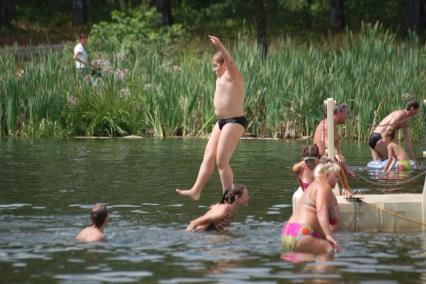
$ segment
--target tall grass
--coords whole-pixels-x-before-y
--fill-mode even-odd
[[[158,53],[121,55],[110,46],[104,51],[92,54],[92,58],[101,57],[110,62],[110,69],[103,72],[95,86],[75,71],[71,58],[72,46],[67,46],[62,52],[33,53],[29,59],[21,60],[8,54],[0,54],[0,134],[4,136],[66,137],[78,135],[100,135],[118,136],[134,134],[138,135],[173,136],[180,130],[184,136],[200,136],[210,132],[216,121],[212,101],[215,85],[215,78],[210,62],[211,54],[178,56],[163,56]],[[284,39],[263,61],[259,56],[260,52],[254,42],[240,37],[235,44],[230,44],[233,56],[245,79],[245,108],[249,121],[248,133],[258,136],[282,136],[293,133],[299,136],[312,135],[318,121],[323,118],[322,105],[327,96],[349,104],[351,116],[342,130],[343,137],[365,140],[371,131],[373,122],[377,123],[392,110],[404,108],[405,102],[401,93],[409,92],[416,98],[422,101],[426,87],[425,74],[426,70],[425,49],[414,35],[405,42],[397,42],[393,34],[383,31],[378,24],[371,27],[365,27],[358,36],[348,32],[346,41],[339,47],[295,44],[291,39]],[[421,140],[421,119],[414,119],[415,140]],[[128,75],[118,78],[119,71],[128,70]]]

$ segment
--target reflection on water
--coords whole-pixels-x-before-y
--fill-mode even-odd
[[[241,283],[250,282],[273,283],[291,282],[328,283],[408,283],[426,283],[426,236],[423,232],[404,234],[349,232],[338,232],[336,236],[343,250],[330,259],[306,259],[302,261],[282,261],[280,245],[280,231],[283,223],[291,214],[291,196],[297,184],[291,173],[291,165],[300,158],[300,144],[277,141],[242,141],[233,159],[233,168],[236,181],[246,184],[251,196],[249,206],[240,210],[229,230],[216,233],[206,232],[186,233],[185,229],[189,221],[203,213],[208,206],[218,201],[221,196],[220,181],[216,172],[203,193],[200,202],[192,202],[175,194],[175,187],[189,187],[193,182],[202,157],[206,140],[167,139],[163,140],[146,139],[139,141],[106,140],[98,141],[0,141],[0,271],[3,282],[54,282],[73,283],[126,282],[193,283],[206,282]],[[409,178],[401,177],[396,180],[386,180],[372,176],[363,168],[369,158],[369,150],[365,145],[347,144],[343,146],[347,161],[357,170],[358,178],[350,181],[352,187],[368,193],[389,192],[420,192],[423,186],[423,178],[409,180],[420,171],[414,172]],[[106,241],[94,244],[84,244],[73,241],[79,230],[89,223],[89,210],[94,202],[107,202],[110,213],[110,220],[106,228]]]

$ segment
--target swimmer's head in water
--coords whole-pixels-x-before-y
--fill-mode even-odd
[[[233,184],[230,189],[225,189],[222,199],[220,203],[223,204],[225,203],[232,204],[238,199],[241,200],[242,205],[243,204],[247,204],[249,198],[247,189],[244,185],[240,184]]]
[[[338,164],[334,161],[330,159],[326,158],[322,158],[320,161],[320,162],[316,167],[314,172],[314,176],[317,177],[319,177],[323,175],[332,174],[336,175],[339,174],[340,170],[340,168]]]
[[[106,205],[98,203],[96,204],[95,204],[91,210],[91,214],[90,212],[92,224],[99,228],[103,225],[106,220],[108,216],[108,211]]]
[[[318,162],[320,158],[320,155],[318,146],[315,144],[311,145],[304,145],[302,149],[302,157],[305,163],[308,167],[313,169],[316,165]]]

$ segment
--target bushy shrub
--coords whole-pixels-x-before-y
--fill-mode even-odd
[[[93,26],[90,33],[91,41],[91,45],[98,50],[109,48],[116,50],[120,50],[124,52],[142,52],[154,48],[161,52],[166,52],[173,48],[172,43],[186,35],[181,24],[176,24],[169,26],[160,25],[160,15],[154,8],[143,5],[129,12],[117,11],[112,11],[112,20],[109,22],[104,21],[94,25]]]

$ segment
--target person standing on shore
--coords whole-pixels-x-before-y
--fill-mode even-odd
[[[79,39],[79,43],[74,47],[73,60],[75,61],[76,67],[76,69],[82,74],[87,76],[88,72],[87,68],[89,64],[89,57],[86,48],[88,40],[88,35],[85,33],[81,33]]]
[[[218,120],[214,127],[207,144],[202,162],[195,182],[191,189],[186,190],[176,189],[177,193],[183,196],[187,196],[195,200],[199,200],[202,190],[213,173],[216,161],[221,181],[223,191],[233,185],[233,172],[230,165],[230,161],[239,141],[249,123],[244,115],[244,81],[242,75],[233,60],[230,54],[217,36],[209,36],[210,42],[219,50],[214,55],[212,59],[213,69],[217,75],[215,92],[214,97],[214,109]]]

